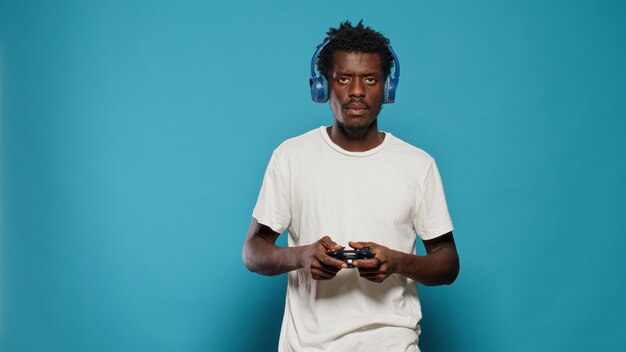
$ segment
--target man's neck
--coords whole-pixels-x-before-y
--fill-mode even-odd
[[[362,152],[370,150],[380,145],[383,141],[385,137],[385,133],[378,131],[377,125],[377,121],[375,121],[370,125],[368,130],[361,136],[349,136],[344,129],[340,126],[335,119],[333,126],[327,127],[326,130],[331,140],[337,145],[346,151],[357,152]]]

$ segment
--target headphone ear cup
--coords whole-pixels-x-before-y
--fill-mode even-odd
[[[320,103],[324,103],[328,101],[328,86],[327,81],[323,75],[318,76],[320,77],[314,77],[310,78],[311,97],[314,102]]]
[[[383,103],[385,104],[394,103],[395,101],[395,92],[397,87],[398,81],[398,79],[395,79],[390,76],[387,76],[384,86],[384,92]]]

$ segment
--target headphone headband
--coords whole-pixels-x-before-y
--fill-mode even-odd
[[[311,97],[314,102],[323,103],[327,102],[329,98],[328,89],[328,83],[326,78],[321,72],[318,77],[316,74],[316,66],[320,53],[333,38],[328,36],[322,43],[317,46],[312,58],[310,67],[311,75],[309,80],[311,91]],[[386,45],[394,60],[394,71],[393,76],[390,75],[386,77],[385,81],[383,103],[395,103],[395,92],[399,83],[400,71],[400,66],[398,58],[390,44]]]
[[[399,80],[400,72],[400,67],[399,60],[396,54],[391,45],[388,45],[388,48],[393,57],[394,63],[394,71],[393,80],[394,78],[397,82]]]
[[[316,47],[316,50],[312,58],[311,65],[311,78],[317,77],[316,76],[316,74],[315,69],[318,58],[321,52],[330,41],[332,39],[328,36],[323,42]]]

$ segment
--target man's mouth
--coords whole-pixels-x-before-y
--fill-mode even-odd
[[[361,101],[350,101],[349,103],[344,105],[344,108],[349,109],[368,109],[369,107],[365,102]]]
[[[362,102],[351,102],[343,106],[348,115],[356,116],[360,116],[366,114],[369,107],[368,105]]]

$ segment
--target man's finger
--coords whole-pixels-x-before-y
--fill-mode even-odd
[[[329,236],[324,236],[321,240],[320,238],[320,243],[326,248],[324,249],[331,251],[336,250],[340,250],[344,248],[344,247],[339,245],[332,240]]]
[[[374,258],[370,259],[361,259],[353,262],[354,267],[365,268],[377,268],[380,266],[380,262],[377,258]]]
[[[327,243],[323,244],[326,250],[329,251],[336,251],[344,249],[344,247],[333,242],[329,242],[331,243]]]
[[[341,268],[329,265],[327,265],[321,262],[316,262],[318,263],[313,263],[312,268],[322,270],[329,273],[336,274]]]
[[[349,241],[349,246],[353,248],[354,249],[360,249],[366,247],[374,248],[376,244],[372,242],[359,242]]]
[[[359,274],[361,277],[368,278],[378,277],[382,275],[384,276],[385,275],[380,272],[366,272],[360,271]]]
[[[325,254],[321,255],[323,256],[317,258],[320,262],[322,264],[328,266],[339,268],[346,268],[347,266],[344,262],[340,260]]]
[[[357,242],[349,241],[348,245],[354,249],[360,249],[366,246],[363,242]]]
[[[326,249],[328,245],[329,244],[333,242],[331,238],[330,237],[326,235],[327,236],[323,236],[319,241]]]
[[[331,279],[335,276],[334,274],[330,274],[320,270],[312,269],[311,272],[312,277],[317,280],[326,280]]]
[[[375,273],[367,274],[360,273],[360,276],[365,279],[372,281],[381,282],[385,280],[387,276],[383,274],[379,273]]]
[[[358,269],[361,275],[377,274],[380,272],[379,269],[380,268],[368,268],[358,267]]]
[[[336,275],[336,273],[340,271],[342,269],[340,268],[339,268],[331,266],[322,265],[319,269],[329,274]]]

